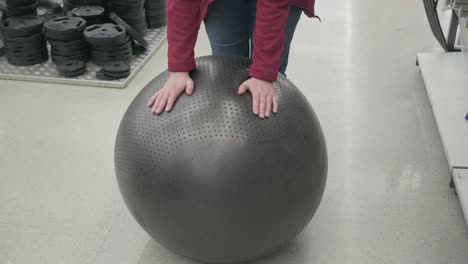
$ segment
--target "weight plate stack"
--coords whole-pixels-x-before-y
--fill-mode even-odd
[[[86,22],[83,18],[75,17],[62,16],[60,17],[54,18],[44,23],[43,31],[48,40],[51,45],[51,49],[52,61],[57,64],[61,64],[71,60],[90,61],[90,49],[89,45],[85,39],[83,32],[86,27]]]
[[[37,0],[8,0],[6,1],[7,9],[7,16],[9,17],[13,17],[32,16],[37,15],[37,8],[38,4]]]
[[[108,2],[108,0],[64,0],[63,3],[63,8],[65,12],[71,11],[72,10],[78,7],[85,6],[100,6],[104,8],[107,8]]]
[[[162,26],[166,26],[167,22],[166,17],[166,0],[146,0],[145,3],[145,10],[147,25],[149,29],[164,27]]]
[[[97,65],[101,66],[110,61],[124,61],[128,62],[131,58],[133,56],[132,41],[130,37],[123,26],[107,23],[106,24],[94,25],[86,28],[84,32],[86,41],[91,45],[91,57],[93,62]]]
[[[0,33],[1,33],[7,58],[9,63],[15,66],[28,66],[38,64],[47,61],[49,57],[45,38],[42,32],[42,27],[44,22],[42,18],[31,16],[26,16],[18,18],[12,17],[0,22]]]
[[[97,24],[101,24],[105,23],[107,19],[106,14],[106,12],[104,8],[100,6],[84,6],[75,8],[71,11],[70,10],[70,15],[74,17],[80,17],[87,21],[87,26],[89,26]]]
[[[114,12],[116,14],[122,19],[129,25],[139,33],[144,36],[146,35],[147,28],[144,5],[145,5],[145,0],[109,0],[109,5],[108,7],[110,12]]]

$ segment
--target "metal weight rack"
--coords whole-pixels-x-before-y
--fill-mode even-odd
[[[129,83],[162,45],[166,39],[166,27],[156,29],[152,29],[148,30],[148,34],[145,38],[150,45],[145,52],[137,56],[133,56],[130,62],[131,68],[131,73],[127,78],[111,81],[103,81],[96,78],[96,72],[102,68],[90,62],[87,64],[88,72],[84,75],[72,78],[66,78],[59,75],[55,66],[50,59],[44,63],[32,66],[20,67],[13,66],[8,63],[6,57],[0,57],[0,79],[40,82],[90,86],[96,87],[119,88],[125,88]]]
[[[149,29],[145,38],[149,44],[149,46],[146,51],[139,55],[133,56],[130,62],[131,72],[128,78],[110,81],[104,81],[96,78],[96,72],[102,68],[90,62],[87,63],[87,73],[84,75],[72,78],[66,78],[59,75],[55,65],[50,59],[44,63],[32,66],[20,67],[10,65],[7,61],[6,57],[0,57],[0,79],[38,82],[53,83],[77,85],[112,88],[125,88],[151,58],[159,49],[166,40],[166,27],[162,27],[157,29]],[[62,0],[52,0],[50,1],[62,4]],[[37,13],[42,13],[46,10],[39,8]]]

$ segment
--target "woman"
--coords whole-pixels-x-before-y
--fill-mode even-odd
[[[156,114],[171,110],[178,96],[185,91],[190,96],[194,90],[194,83],[188,73],[195,69],[194,50],[201,22],[204,21],[206,30],[211,44],[213,55],[228,55],[248,57],[252,58],[252,63],[249,74],[250,78],[239,86],[239,94],[243,95],[248,91],[252,94],[253,106],[253,113],[263,119],[278,111],[278,103],[273,84],[276,80],[279,72],[285,74],[288,62],[290,46],[296,26],[303,11],[308,17],[314,17],[314,0],[167,0],[168,41],[168,68],[170,76],[164,87],[153,96],[148,103],[148,107],[152,107],[152,112]]]

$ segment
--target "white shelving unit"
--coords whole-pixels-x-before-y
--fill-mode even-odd
[[[463,209],[465,218],[468,222],[468,192],[465,190],[468,190],[468,170],[454,170],[453,175],[453,177],[456,188],[461,205],[462,209]]]
[[[460,53],[427,53],[417,55],[421,71],[426,87],[445,150],[449,165],[451,169],[468,169],[468,122],[464,119],[468,111],[468,54]]]
[[[468,18],[460,15],[459,20],[459,43],[463,52],[442,53],[426,53],[418,54],[418,61],[432,107],[434,115],[444,147],[449,165],[452,172],[453,180],[467,223],[468,223],[468,122],[465,118],[468,112]]]

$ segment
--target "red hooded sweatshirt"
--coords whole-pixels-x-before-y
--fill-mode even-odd
[[[253,42],[255,47],[253,55],[253,63],[250,69],[250,76],[260,79],[270,81],[276,81],[284,47],[285,37],[285,30],[289,13],[289,6],[294,5],[302,8],[305,14],[310,17],[314,17],[314,6],[315,0],[257,0],[257,12]],[[200,26],[207,13],[208,7],[213,0],[167,0],[168,60],[168,67],[170,72],[188,72],[195,69],[194,50]]]

